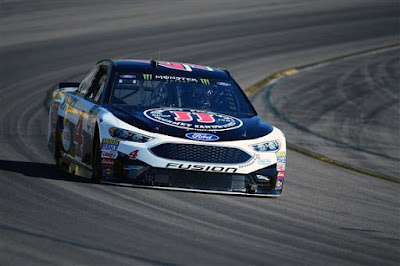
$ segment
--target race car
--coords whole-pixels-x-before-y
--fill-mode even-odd
[[[80,83],[64,82],[53,92],[49,115],[48,134],[48,145],[56,160],[56,164],[70,173],[89,178],[96,182],[162,189],[263,196],[278,196],[282,193],[286,161],[286,143],[284,135],[279,129],[262,121],[243,91],[227,70],[194,64],[148,60],[108,60],[100,60]]]

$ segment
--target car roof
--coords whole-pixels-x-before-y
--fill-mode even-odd
[[[148,73],[162,75],[184,76],[187,77],[196,77],[216,79],[231,79],[228,71],[221,69],[211,67],[188,63],[173,62],[163,61],[145,60],[123,59],[116,60],[110,60],[113,64],[114,68],[116,72],[120,72],[143,73]]]

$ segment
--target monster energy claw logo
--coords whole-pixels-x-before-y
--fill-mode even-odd
[[[205,85],[210,85],[210,81],[207,79],[200,79],[201,83]]]
[[[143,79],[147,80],[151,80],[152,78],[152,74],[143,74]]]

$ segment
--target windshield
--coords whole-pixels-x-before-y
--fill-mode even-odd
[[[244,94],[238,86],[232,80],[222,80],[195,78],[179,76],[133,73],[117,73],[115,80],[110,103],[125,106],[136,111],[143,111],[150,108],[171,107],[188,109],[203,110],[226,114],[238,117],[250,117],[256,115],[256,113]]]

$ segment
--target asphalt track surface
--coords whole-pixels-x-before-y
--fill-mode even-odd
[[[244,88],[278,70],[356,51],[397,42],[399,38],[399,4],[395,1],[322,1],[305,4],[281,1],[243,2],[181,2],[167,3],[160,1],[97,3],[91,2],[77,3],[2,1],[1,6],[0,83],[0,265],[48,264],[119,265],[146,264],[150,265],[215,264],[243,265],[290,264],[321,264],[334,265],[343,264],[398,265],[400,261],[399,246],[399,185],[356,173],[289,151],[284,195],[277,199],[253,198],[128,188],[94,184],[57,172],[45,143],[47,120],[46,95],[59,81],[79,80],[98,59],[105,58],[161,58],[165,60],[185,61],[228,68]]]
[[[400,181],[400,70],[400,46],[396,46],[350,56],[343,59],[309,67],[302,70],[297,74],[291,75],[270,84],[263,90],[257,93],[255,103],[260,107],[262,102],[267,102],[261,112],[268,121],[284,131],[291,144],[335,160],[340,161],[365,170]]]

